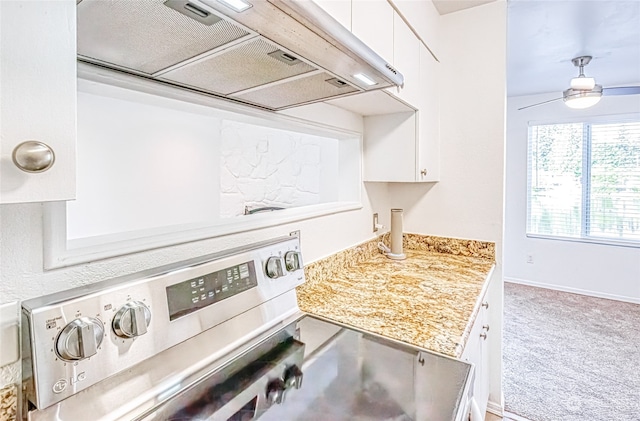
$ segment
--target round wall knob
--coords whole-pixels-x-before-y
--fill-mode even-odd
[[[284,274],[282,259],[279,257],[271,256],[273,257],[268,258],[266,262],[265,267],[266,274],[269,278],[274,279],[283,276]]]
[[[46,144],[41,142],[30,140],[21,143],[14,148],[12,155],[13,162],[20,170],[31,173],[37,173],[46,171],[53,166],[55,159],[55,155],[52,149]]]
[[[58,337],[56,343],[56,351],[59,357],[65,360],[72,361],[82,360],[88,358],[97,353],[97,349],[103,340],[104,330],[103,324],[99,319],[86,317],[82,317],[72,321],[63,328]]]
[[[292,272],[302,268],[302,264],[301,253],[293,251],[290,251],[285,254],[285,263],[287,271]]]
[[[112,324],[113,329],[116,334],[117,335],[124,338],[130,338],[140,336],[146,333],[151,320],[151,313],[148,307],[143,303],[139,301],[130,301],[119,309],[114,317]]]
[[[486,309],[490,308],[489,307],[489,303],[487,302],[485,302],[480,305]]]

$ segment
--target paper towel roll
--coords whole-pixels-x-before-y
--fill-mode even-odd
[[[391,251],[387,256],[393,259],[403,259],[406,257],[403,252],[403,209],[391,209],[391,230],[390,239]]]

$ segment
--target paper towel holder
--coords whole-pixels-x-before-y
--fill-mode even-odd
[[[393,208],[391,210],[390,251],[385,255],[389,258],[395,260],[402,260],[407,258],[403,250],[403,209]]]

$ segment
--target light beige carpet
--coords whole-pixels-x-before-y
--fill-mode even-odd
[[[573,294],[509,283],[505,283],[504,326],[504,389],[506,410],[534,421],[640,421],[640,305]]]

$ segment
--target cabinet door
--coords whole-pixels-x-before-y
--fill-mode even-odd
[[[418,105],[418,169],[417,180],[422,181],[439,181],[440,177],[440,126],[439,109],[439,64],[433,57],[426,47],[420,43],[419,48],[420,66],[420,81]]]
[[[397,96],[415,108],[419,108],[418,104],[420,97],[420,64],[419,60],[420,50],[420,42],[412,31],[400,16],[394,10],[393,39],[393,47],[394,67],[402,73],[404,77],[404,85],[400,87],[387,88],[393,94]]]
[[[416,112],[403,112],[399,113],[368,116],[364,118],[364,181],[395,182],[404,182],[415,181],[416,131]]]
[[[72,0],[54,1],[0,1],[1,48],[0,81],[1,136],[0,141],[0,203],[9,203],[51,201],[73,199],[75,195],[76,93],[76,2]],[[28,173],[20,170],[12,163],[12,152],[17,145],[27,140],[34,140],[47,144],[54,152],[55,158],[52,168],[40,173]]]
[[[438,47],[440,16],[432,1],[400,0],[390,0],[418,34],[423,41],[437,56]]]
[[[321,7],[335,19],[339,22],[346,28],[350,31],[352,27],[351,22],[351,0],[312,0],[316,3]]]
[[[390,4],[385,0],[352,0],[352,32],[355,35],[389,63],[394,64],[393,37],[394,11]]]
[[[475,379],[473,389],[474,398],[479,408],[481,414],[485,414],[487,406],[489,393],[489,382],[487,341],[489,334],[485,328],[487,325],[488,316],[485,308],[481,307],[471,330],[470,335],[462,355],[463,360],[474,364],[475,370]]]

